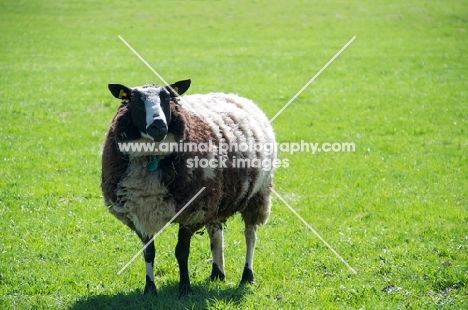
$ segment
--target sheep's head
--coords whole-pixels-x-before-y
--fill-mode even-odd
[[[141,135],[157,142],[164,140],[166,138],[171,120],[170,103],[174,98],[185,93],[190,86],[191,80],[183,80],[167,86],[149,85],[131,88],[118,84],[109,84],[108,86],[110,91],[116,98],[126,100],[130,111],[132,124],[137,127]]]

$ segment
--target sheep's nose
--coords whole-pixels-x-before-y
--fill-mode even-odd
[[[166,123],[162,120],[155,120],[151,125],[147,127],[146,131],[147,131],[148,136],[152,137],[156,142],[163,140],[166,137],[167,133],[167,128],[168,130]]]

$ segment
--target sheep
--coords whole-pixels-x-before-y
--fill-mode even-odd
[[[190,86],[191,80],[183,80],[167,86],[154,84],[131,88],[118,84],[108,84],[112,96],[122,100],[105,137],[102,158],[102,180],[101,187],[105,203],[110,213],[136,233],[144,245],[150,243],[143,252],[146,266],[146,280],[144,294],[157,294],[153,270],[155,254],[155,247],[152,238],[202,188],[206,188],[173,222],[179,224],[178,237],[175,254],[178,263],[180,280],[178,291],[179,297],[193,294],[188,273],[188,262],[191,236],[205,226],[209,236],[212,255],[212,268],[210,279],[223,281],[225,277],[224,260],[223,227],[227,219],[237,213],[241,214],[245,225],[246,257],[240,284],[252,283],[254,279],[253,260],[257,226],[267,223],[271,208],[271,191],[276,158],[276,149],[269,152],[245,146],[275,144],[275,134],[265,114],[250,100],[234,94],[216,93],[187,95],[180,97]],[[192,149],[183,151],[166,150],[160,146],[170,142],[203,144],[209,142],[213,150]],[[152,152],[144,151],[121,151],[120,145],[130,142],[153,143],[159,149]],[[219,167],[215,165],[200,167],[194,159],[219,163]],[[264,164],[250,165],[244,163],[247,159]],[[243,159],[244,165],[235,166],[238,159]],[[232,147],[244,143],[243,149]],[[230,145],[229,149],[221,146]]]

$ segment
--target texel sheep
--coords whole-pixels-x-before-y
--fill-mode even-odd
[[[275,144],[275,138],[272,128],[263,112],[251,101],[233,94],[215,93],[179,97],[189,88],[191,80],[183,80],[168,86],[150,85],[131,88],[116,84],[109,84],[109,89],[113,96],[121,100],[118,110],[112,121],[104,142],[102,160],[102,188],[105,204],[113,215],[133,230],[145,244],[205,186],[205,190],[173,221],[179,224],[178,237],[175,254],[179,267],[179,296],[192,294],[188,270],[188,261],[191,236],[205,226],[210,238],[212,257],[212,270],[210,278],[224,280],[223,225],[229,217],[239,212],[245,224],[246,257],[241,284],[253,282],[253,259],[257,226],[266,222],[270,214],[272,181],[275,164],[265,166],[265,162],[276,162],[276,151],[267,152],[250,148],[220,148],[221,144]],[[169,150],[137,151],[130,149],[122,151],[121,144],[130,142],[153,143],[156,147],[168,142],[201,144],[209,142],[213,146],[213,150]],[[144,251],[146,266],[146,282],[144,293],[156,294],[153,266],[156,251],[152,241]],[[262,166],[249,164],[239,167],[235,165],[235,159],[247,159],[262,162]],[[207,160],[224,165],[206,165]],[[197,167],[196,158],[205,164]]]

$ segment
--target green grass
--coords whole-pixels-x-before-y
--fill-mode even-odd
[[[0,203],[0,309],[115,309],[119,308],[226,309],[420,309],[468,309],[468,103],[468,4],[461,1],[330,1],[313,3],[305,0],[275,1],[3,1],[0,23]],[[226,233],[226,283],[209,282],[209,244],[207,234],[193,238],[190,268],[195,297],[176,300],[178,275],[174,251],[177,227],[170,227],[156,241],[157,298],[143,296],[144,276],[143,259],[138,259],[120,276],[116,274],[141,246],[137,237],[105,211],[100,190],[100,151],[104,133],[119,103],[107,91],[107,83],[134,85],[161,82],[118,38],[120,34],[168,81],[192,78],[191,94],[213,91],[236,92],[257,102],[270,118],[354,35],[358,38],[273,122],[278,142],[355,142],[355,153],[279,154],[291,164],[275,173],[275,188],[358,272],[354,276],[276,197],[270,222],[259,230],[255,262],[256,284],[246,288],[237,288],[243,266],[244,246],[241,220],[237,217],[228,222]]]

